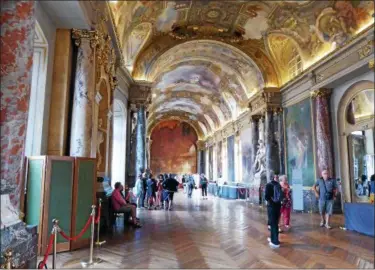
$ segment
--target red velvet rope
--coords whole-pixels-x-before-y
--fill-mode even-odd
[[[38,266],[38,269],[43,269],[44,265],[45,267],[48,259],[48,256],[51,251],[51,250],[53,243],[55,235],[53,232],[50,236],[49,241],[46,252],[44,256],[43,261],[40,262]]]
[[[98,212],[97,216],[95,220],[95,224],[98,224],[100,220],[101,214],[101,206],[98,207]]]
[[[59,232],[63,238],[64,238],[69,241],[74,241],[80,238],[85,233],[92,221],[92,216],[90,216],[90,217],[82,230],[77,236],[71,237],[70,237],[67,235],[62,231]]]
[[[238,189],[241,195],[243,195],[244,194],[246,189],[242,190],[244,189],[240,188]]]

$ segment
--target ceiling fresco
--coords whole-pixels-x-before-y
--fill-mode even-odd
[[[154,124],[162,119],[172,118],[189,121],[197,131],[198,136],[207,136],[230,121],[236,119],[247,107],[249,98],[265,87],[280,87],[327,54],[341,46],[365,29],[374,23],[374,1],[361,1],[348,0],[344,1],[119,1],[111,4],[127,67],[135,80],[152,82],[152,104],[150,108],[149,122]],[[291,72],[291,60],[298,58],[299,63],[298,69]]]

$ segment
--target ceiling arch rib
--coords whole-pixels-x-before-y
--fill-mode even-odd
[[[203,122],[207,128],[207,129],[212,130],[214,130],[221,126],[217,121],[212,119],[215,117],[212,113],[213,112],[208,113],[202,112],[198,113],[196,109],[191,105],[182,104],[171,106],[168,104],[174,104],[169,102],[166,105],[161,108],[159,108],[155,111],[151,112],[149,115],[149,119],[160,117],[160,115],[166,114],[173,115],[171,114],[178,115],[176,114],[181,115],[188,114],[191,120]]]
[[[171,98],[159,99],[156,103],[153,102],[149,109],[150,114],[167,111],[171,109],[177,110],[178,109],[185,111],[189,110],[191,112],[200,115],[207,114],[213,121],[216,127],[221,126],[225,121],[224,116],[221,111],[217,113],[211,108],[200,103],[191,98],[175,97],[176,98]],[[216,106],[212,104],[213,107],[218,107]]]

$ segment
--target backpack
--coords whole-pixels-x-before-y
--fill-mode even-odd
[[[272,198],[271,198],[274,203],[280,203],[282,202],[284,198],[284,194],[281,188],[280,184],[274,184],[273,187],[274,194],[273,194]]]

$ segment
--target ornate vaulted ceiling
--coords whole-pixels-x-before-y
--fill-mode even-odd
[[[331,51],[342,45],[374,22],[374,1],[356,1],[351,1],[113,1],[111,4],[127,67],[132,73],[134,79],[153,82],[153,94],[149,117],[150,128],[161,120],[172,119],[180,119],[193,125],[199,136],[204,137],[236,118],[246,109],[248,99],[262,88],[270,86],[279,87]]]

